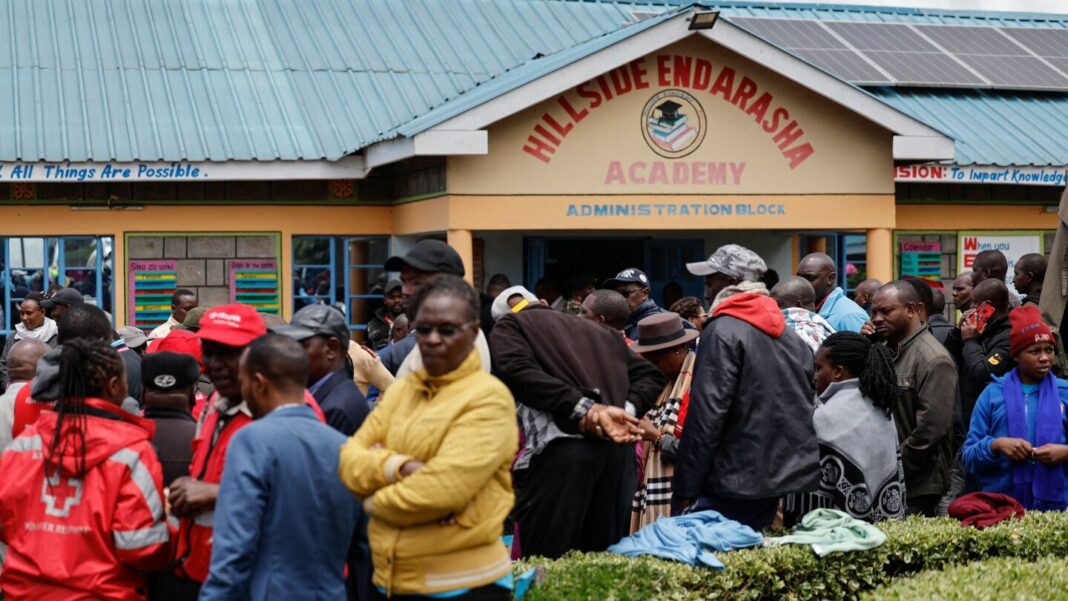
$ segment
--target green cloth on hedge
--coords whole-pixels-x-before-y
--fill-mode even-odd
[[[870,550],[884,543],[887,538],[884,533],[869,523],[856,519],[842,511],[829,509],[817,509],[808,513],[802,518],[801,523],[792,529],[790,535],[765,539],[765,545],[798,544],[811,546],[816,554],[821,557],[834,552],[859,551]]]

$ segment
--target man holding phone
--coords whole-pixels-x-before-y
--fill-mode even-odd
[[[957,362],[964,432],[966,433],[976,401],[991,380],[991,376],[1002,376],[1016,366],[1010,352],[1011,325],[1008,319],[1009,303],[1009,291],[1004,283],[994,278],[982,280],[972,291],[973,308],[965,311],[957,328],[951,331],[946,341],[946,346]]]

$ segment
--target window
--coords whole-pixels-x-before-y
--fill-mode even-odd
[[[62,287],[72,287],[82,294],[86,302],[98,306],[111,315],[112,311],[113,238],[109,237],[81,236],[35,237],[0,238],[0,255],[2,259],[3,279],[0,285],[4,299],[0,321],[5,335],[10,333],[19,322],[19,304],[31,292],[49,292]]]
[[[389,255],[389,238],[384,236],[349,237],[345,236],[302,236],[293,238],[293,291],[294,311],[310,304],[329,304],[342,309],[357,340],[363,341],[367,323],[381,303],[382,291],[387,277],[383,265]]]

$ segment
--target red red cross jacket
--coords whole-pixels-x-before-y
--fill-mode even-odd
[[[102,599],[124,601],[145,600],[144,571],[162,569],[170,558],[173,535],[165,520],[162,490],[162,469],[151,446],[154,423],[127,413],[104,400],[86,398],[85,449],[85,476],[77,477],[76,452],[80,451],[80,440],[64,425],[64,434],[71,443],[61,455],[59,472],[47,478],[45,458],[56,436],[56,412],[46,411],[10,445],[0,458],[0,539],[8,548],[0,585],[7,598],[45,601]]]

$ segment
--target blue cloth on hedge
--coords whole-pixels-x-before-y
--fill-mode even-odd
[[[979,491],[1004,494],[1016,498],[1017,491],[1014,479],[1016,463],[1004,455],[991,450],[992,443],[997,438],[1011,436],[1008,425],[1005,389],[1006,376],[995,377],[979,397],[973,412],[967,437],[962,448],[962,461],[967,472],[975,478]],[[1037,386],[1021,385],[1027,421],[1027,440],[1034,442],[1036,430],[1035,416],[1039,414],[1040,394]],[[1068,431],[1068,381],[1055,379],[1058,404],[1058,417],[1052,421],[1057,426],[1062,444]],[[1068,463],[1056,467],[1068,478]],[[1068,503],[1068,487],[1065,487],[1061,503]],[[1019,500],[1027,509],[1035,509]],[[1021,464],[1031,468],[1030,461]]]
[[[810,545],[815,553],[821,557],[834,552],[869,550],[885,543],[886,535],[869,523],[856,519],[842,511],[830,509],[817,509],[806,514],[798,525],[791,530],[791,534],[783,537],[767,539],[766,543],[770,546],[785,544],[795,544]]]
[[[1004,391],[1007,422],[1010,437],[1030,440],[1034,449],[1049,444],[1065,444],[1065,434],[1062,422],[1062,410],[1055,377],[1050,372],[1038,385],[1038,396],[1037,411],[1032,412],[1036,417],[1029,420],[1022,382],[1019,377],[1018,368],[1014,368],[1004,378]],[[1065,477],[1062,465],[1048,465],[1032,462],[1018,462],[1013,469],[1014,496],[1026,509],[1051,510],[1064,510]],[[1029,421],[1033,429],[1033,437],[1029,436]]]
[[[733,520],[729,520],[716,511],[709,510],[673,517],[663,517],[608,548],[609,552],[630,557],[648,555],[696,566],[702,566],[723,569],[723,565],[712,552],[757,546],[763,542],[763,536],[751,528]]]

